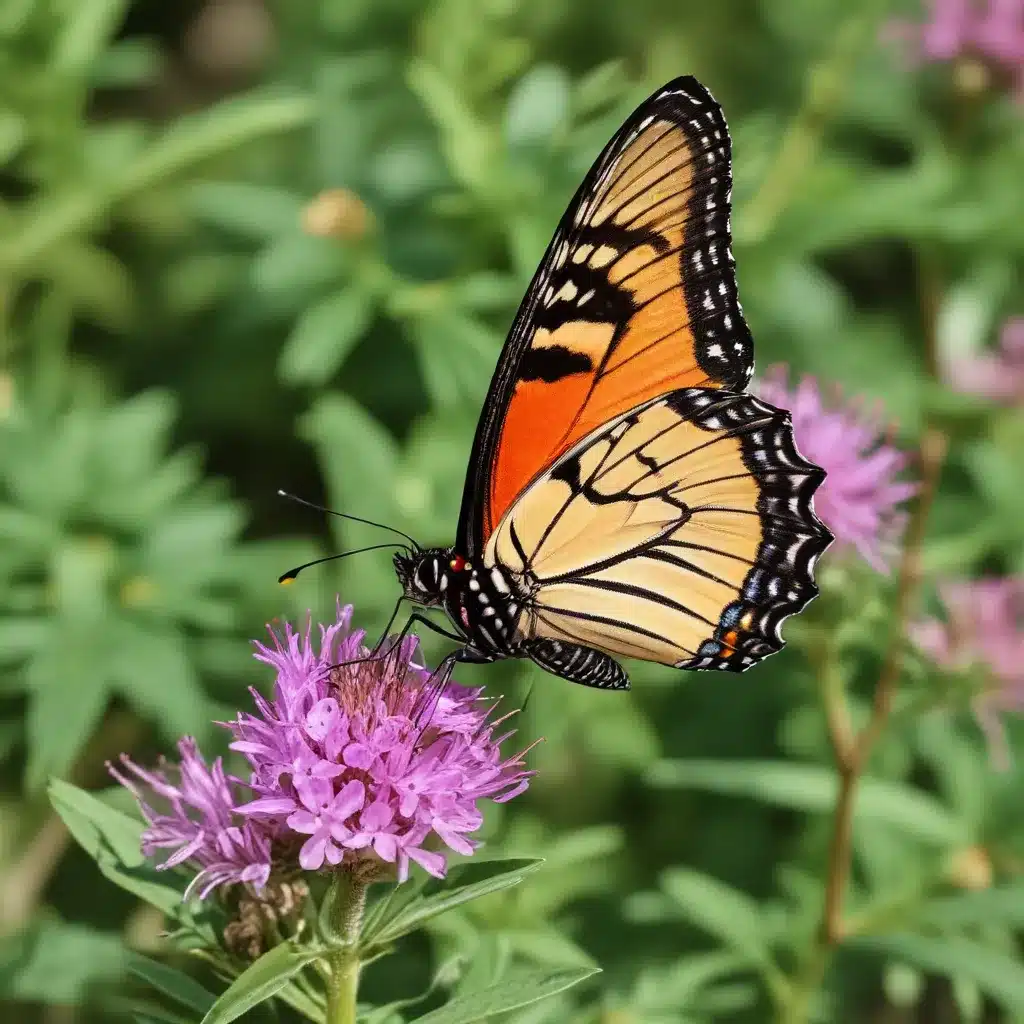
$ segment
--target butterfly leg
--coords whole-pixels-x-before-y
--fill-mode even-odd
[[[381,657],[386,659],[399,650],[402,642],[408,634],[415,623],[421,623],[440,635],[461,644],[465,643],[465,638],[445,629],[441,626],[419,613],[412,613],[401,630],[387,648],[382,655],[382,651],[388,638],[388,631],[397,613],[398,605],[384,632],[368,655],[358,658],[332,664],[328,668],[332,669],[367,663]]]
[[[630,681],[621,666],[607,654],[581,645],[547,638],[541,638],[527,641],[523,647],[524,653],[539,666],[556,675],[579,684],[600,689],[621,690],[630,690]]]
[[[417,727],[426,727],[434,713],[437,703],[448,684],[457,663],[490,663],[497,659],[493,656],[479,651],[471,647],[462,647],[446,655],[431,674],[423,688],[425,696],[413,721]]]

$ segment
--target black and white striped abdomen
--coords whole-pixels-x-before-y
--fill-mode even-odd
[[[537,638],[523,643],[522,652],[543,668],[570,681],[595,688],[621,690],[630,688],[629,679],[622,667],[610,656],[594,649],[560,640],[547,638]]]

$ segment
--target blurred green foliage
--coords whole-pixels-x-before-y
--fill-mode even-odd
[[[929,422],[952,440],[924,551],[927,594],[939,575],[1024,572],[1024,412],[955,395],[935,377],[936,364],[990,345],[1005,317],[1021,313],[1024,209],[1022,109],[995,87],[967,92],[947,65],[911,69],[879,37],[888,17],[921,17],[913,0],[720,0],[719,4],[548,0],[226,0],[163,5],[155,0],[5,0],[0,6],[0,870],[0,1009],[14,1021],[196,1020],[218,979],[159,973],[160,922],[104,882],[49,811],[42,784],[51,775],[99,787],[105,759],[128,747],[143,761],[186,732],[222,744],[212,727],[262,681],[246,645],[273,616],[330,617],[337,592],[370,630],[381,627],[397,591],[388,556],[376,552],[307,573],[286,592],[274,578],[291,565],[372,536],[279,501],[277,487],[406,529],[426,544],[452,540],[474,421],[508,323],[569,195],[621,118],[654,87],[682,72],[696,74],[723,102],[735,138],[735,257],[760,367],[779,361],[882,406],[907,449]],[[605,972],[507,1019],[612,1024],[670,1022],[1024,1020],[1024,833],[1020,768],[994,773],[967,707],[971,686],[912,657],[856,805],[849,938],[826,967],[813,962],[836,779],[820,705],[815,651],[827,626],[860,722],[866,714],[892,608],[893,582],[851,563],[825,561],[823,601],[786,631],[791,647],[746,677],[707,679],[636,665],[632,694],[607,696],[508,665],[463,672],[517,702],[536,683],[520,735],[547,739],[530,757],[539,774],[528,796],[487,822],[490,853],[548,858],[524,884],[441,918],[366,980],[366,999],[382,1003],[434,987],[455,995],[492,982],[510,962]],[[1019,765],[1024,736],[1009,723]]]

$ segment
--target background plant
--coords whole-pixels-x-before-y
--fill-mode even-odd
[[[636,101],[677,73],[696,73],[723,102],[736,140],[735,254],[760,368],[780,362],[876,412],[927,498],[886,576],[852,556],[822,562],[823,599],[787,630],[790,648],[749,675],[723,681],[633,665],[634,692],[612,699],[507,665],[462,673],[517,702],[535,684],[519,735],[547,739],[529,757],[539,774],[529,794],[487,820],[488,856],[546,858],[526,882],[439,918],[365,979],[368,1001],[433,992],[408,1018],[535,962],[575,969],[591,957],[604,973],[510,1018],[523,1021],[1024,1020],[1023,898],[1018,660],[993,658],[1020,640],[1020,609],[953,636],[956,657],[939,658],[911,624],[949,621],[937,588],[946,578],[1011,577],[1024,573],[1022,394],[1012,320],[1024,313],[1020,15],[1011,4],[793,0],[618,4],[491,0],[133,3],[122,0],[9,0],[0,7],[0,759],[0,999],[14,1020],[196,1019],[204,1010],[153,996],[154,971],[167,963],[161,915],[101,879],[45,797],[51,775],[87,789],[105,785],[103,762],[125,748],[144,763],[188,732],[217,752],[212,719],[231,715],[260,676],[245,646],[273,616],[331,618],[338,591],[370,629],[383,624],[395,594],[388,556],[372,554],[307,573],[287,591],[273,582],[286,567],[364,537],[275,498],[279,487],[402,527],[426,543],[451,540],[474,420],[506,327],[554,224],[594,153]],[[224,984],[200,965],[172,960],[209,993]],[[990,754],[992,714],[1007,728],[1004,768]],[[996,390],[963,370],[994,361],[1001,372]],[[836,856],[836,821],[853,826]]]

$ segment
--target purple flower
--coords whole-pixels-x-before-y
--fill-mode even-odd
[[[915,644],[940,667],[948,671],[961,672],[980,667],[987,673],[992,686],[975,701],[975,711],[988,739],[993,762],[1002,767],[1009,766],[1009,751],[998,712],[1024,710],[1024,576],[970,581],[949,581],[939,587],[939,596],[946,613],[945,622],[930,618],[911,625],[910,635]]]
[[[756,386],[757,392],[765,401],[791,411],[795,440],[803,455],[826,470],[827,476],[815,495],[815,510],[835,536],[837,549],[854,548],[869,565],[887,574],[892,553],[897,549],[905,519],[900,505],[915,493],[916,485],[897,478],[908,462],[907,456],[889,443],[875,420],[851,403],[825,403],[815,379],[806,376],[794,390],[788,387],[785,367],[773,368]]]
[[[974,58],[982,65],[1012,77],[1020,95],[1024,97],[1024,0],[930,0],[928,20],[920,24],[900,20],[889,22],[885,34],[908,45],[911,56],[918,60],[943,62],[963,58]]]
[[[175,766],[165,761],[154,771],[144,770],[122,754],[121,769],[108,765],[111,774],[134,794],[148,825],[142,836],[142,853],[149,858],[155,856],[160,849],[175,850],[158,868],[162,870],[186,863],[200,869],[186,891],[186,899],[195,889],[203,899],[217,886],[243,882],[258,890],[265,886],[271,873],[271,834],[263,823],[241,817],[233,809],[240,796],[240,781],[225,774],[220,757],[208,766],[192,737],[184,737],[177,746],[182,760]],[[157,810],[151,802],[155,799],[167,809]],[[177,776],[176,784],[168,775]]]
[[[302,841],[298,864],[306,870],[370,860],[395,864],[400,881],[406,877],[412,860],[439,877],[446,869],[445,855],[425,848],[431,836],[460,854],[471,854],[477,844],[467,837],[483,823],[477,803],[484,798],[503,803],[526,789],[531,773],[523,769],[522,753],[503,759],[499,746],[508,736],[494,736],[500,722],[489,721],[493,706],[481,700],[481,691],[447,683],[440,691],[428,671],[415,660],[418,639],[409,636],[391,653],[368,661],[363,631],[349,631],[350,608],[343,609],[334,624],[320,628],[319,644],[287,625],[283,637],[273,633],[272,645],[257,644],[257,657],[277,672],[272,701],[254,693],[258,715],[241,713],[229,726],[234,736],[232,748],[246,756],[252,768],[250,786],[256,798],[235,808],[276,835],[292,834]]]
[[[979,395],[996,402],[1015,404],[1024,403],[1024,317],[1016,317],[1008,320],[1003,327],[998,350],[951,361],[944,369],[944,376],[949,386],[960,392]]]

